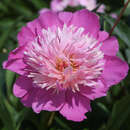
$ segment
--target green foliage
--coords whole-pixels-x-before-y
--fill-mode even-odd
[[[130,115],[130,95],[128,95],[126,96],[120,100],[115,103],[113,107],[111,116],[109,120],[108,121],[106,130],[119,130],[120,128]]]
[[[128,26],[129,25],[126,25],[121,19],[120,22],[115,28],[113,34],[117,35],[130,49],[130,39],[129,35],[130,29]],[[115,20],[116,19],[112,19],[112,18],[108,16],[104,16],[104,17],[106,21],[109,25],[106,26],[109,26],[111,29],[114,24]]]
[[[24,107],[17,98],[13,95],[12,91],[12,87],[16,79],[17,75],[14,73],[7,70],[2,70],[2,65],[3,61],[7,59],[8,53],[12,50],[17,47],[17,34],[23,25],[24,26],[27,22],[32,20],[38,16],[38,11],[43,8],[49,8],[50,0],[1,0],[0,3],[0,130],[44,130],[48,129],[49,130],[73,130],[77,129],[82,130],[130,130],[130,72],[127,78],[119,84],[117,86],[113,86],[109,91],[106,97],[104,97],[92,102],[92,112],[87,114],[88,119],[83,121],[84,122],[77,123],[67,120],[63,117],[57,112],[56,113],[52,122],[50,119],[52,113],[44,111],[39,114],[35,114],[32,109]],[[118,56],[125,60],[130,64],[130,28],[127,23],[129,23],[128,19],[130,16],[130,3],[120,22],[116,27],[112,35],[116,35],[118,38],[120,46],[120,51],[118,52]],[[110,31],[113,25],[114,25],[115,19],[111,18],[109,15],[110,12],[119,13],[123,6],[125,0],[99,0],[100,4],[104,3],[107,7],[106,12],[107,10],[107,15],[105,14],[103,15],[99,14],[101,17],[102,28],[106,30],[106,31]],[[73,9],[67,8],[74,11],[80,7]]]

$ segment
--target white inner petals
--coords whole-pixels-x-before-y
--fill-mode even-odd
[[[57,28],[55,31],[50,28],[48,28],[48,30],[43,29],[42,34],[35,38],[35,39],[32,43],[32,44],[29,43],[24,53],[25,57],[24,59],[25,63],[29,66],[26,69],[28,78],[32,78],[32,79],[35,84],[39,87],[49,89],[54,87],[57,91],[61,89],[72,89],[73,92],[80,91],[80,86],[96,87],[97,85],[97,81],[102,72],[104,64],[103,58],[104,56],[103,52],[100,50],[101,44],[94,38],[88,33],[89,34],[84,34],[84,28],[78,28],[74,26],[73,25],[68,27],[64,24],[63,28]]]

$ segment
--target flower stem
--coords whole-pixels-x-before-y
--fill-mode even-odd
[[[48,125],[47,123],[48,127],[50,127],[52,123],[55,116],[55,112],[52,112],[48,121]]]
[[[120,14],[114,24],[109,34],[111,37],[112,33],[119,22],[121,18],[127,7],[130,1],[130,0],[128,0],[125,4],[122,10],[121,10]]]

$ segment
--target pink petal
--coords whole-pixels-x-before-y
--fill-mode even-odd
[[[118,17],[116,13],[111,13],[110,16],[115,19],[119,18]]]
[[[106,85],[104,85],[104,84],[100,79],[98,82],[98,85],[93,87],[83,86],[80,87],[80,93],[84,96],[90,99],[91,100],[93,100],[100,97],[106,96],[106,93],[108,89]]]
[[[27,95],[27,92],[31,89],[32,85],[32,80],[26,77],[22,76],[20,76],[16,81],[13,88],[13,92],[16,97],[20,97],[20,98],[24,96],[26,93]]]
[[[98,13],[104,13],[106,8],[107,7],[103,4],[101,4],[101,5],[97,10]]]
[[[105,40],[109,37],[109,34],[107,32],[103,31],[99,31],[98,36],[98,41],[101,42]]]
[[[84,9],[79,11],[78,11],[74,13],[71,21],[71,24],[76,26],[78,27],[82,27],[84,28],[86,33],[88,33],[88,32],[94,36],[97,36],[97,34],[100,28],[100,25],[98,16],[96,16],[96,14]]]
[[[67,5],[68,7],[69,1],[65,0],[52,0],[51,3],[51,8],[52,10],[58,12],[56,11],[60,11],[64,10],[65,7],[66,9]]]
[[[42,29],[38,20],[36,19],[32,21],[27,23],[27,26],[23,27],[22,28],[20,32],[18,34],[17,38],[20,45],[23,45],[29,43],[34,40],[34,38],[38,35],[36,34],[41,34],[41,29]]]
[[[24,64],[23,59],[22,60],[23,56],[24,47],[22,46],[18,48],[17,48],[10,53],[8,59],[8,60],[3,63],[3,68],[6,69],[10,70],[19,74],[22,75],[25,73],[24,69],[26,66],[26,64]]]
[[[39,18],[38,19],[40,23],[43,28],[48,29],[48,27],[53,27],[54,28],[58,26],[59,27],[63,26],[62,25],[62,23],[58,17],[57,13],[53,12],[49,10],[47,11],[46,11],[40,14]]]
[[[91,10],[95,9],[97,7],[96,2],[96,0],[79,0],[79,1],[81,5],[86,7],[86,9]]]
[[[36,97],[37,97],[38,88],[34,87],[33,88],[29,90],[26,94],[26,95],[21,98],[21,102],[25,105],[24,106],[28,107],[32,107],[32,103],[34,102]]]
[[[65,101],[65,92],[63,91],[57,92],[59,93],[54,92],[54,89],[47,90],[45,89],[39,89],[39,91],[37,93],[37,97],[33,103],[32,102],[32,107],[35,112],[38,113],[42,110],[53,111],[58,111],[63,105]]]
[[[95,99],[94,98],[93,93],[94,95],[93,88],[91,87],[85,86],[81,85],[83,86],[80,86],[80,91],[81,95],[85,96],[86,97],[91,100]]]
[[[108,87],[104,81],[100,80],[99,79],[98,84],[93,90],[94,94],[93,95],[94,98],[92,99],[103,97],[107,95]]]
[[[63,105],[65,101],[63,100],[65,100],[65,96],[64,91],[56,93],[54,89],[46,90],[47,89],[42,89],[37,86],[34,85],[36,84],[33,84],[31,79],[23,76],[20,76],[16,81],[16,83],[14,85],[13,92],[16,97],[18,97],[22,98],[21,101],[24,105],[28,107],[32,107],[35,112],[38,113],[42,110],[55,111],[59,110]]]
[[[118,83],[123,79],[125,78],[128,72],[129,67],[128,67],[127,63],[123,61],[119,58],[115,56],[105,56],[106,64],[105,62],[104,70],[101,77],[102,77],[104,81],[107,85],[108,86],[114,85]]]
[[[28,27],[35,37],[39,35],[41,35],[42,31],[42,25],[41,27],[40,23],[38,19],[36,19],[32,21],[27,23],[27,27]],[[34,39],[33,38],[33,40],[34,40]]]
[[[20,45],[22,45],[26,44],[31,41],[33,41],[35,36],[34,35],[28,27],[22,27],[21,31],[19,32],[17,38]]]
[[[101,49],[104,53],[105,55],[114,56],[116,55],[119,49],[119,47],[117,39],[113,36],[104,41],[101,47]]]
[[[60,113],[64,116],[69,120],[77,121],[81,121],[87,118],[86,117],[84,114],[92,109],[90,107],[90,103],[89,99],[83,96],[78,93],[74,93],[70,91],[69,91],[67,92],[66,93],[66,101],[63,107],[60,111]]]
[[[63,23],[67,24],[71,21],[72,17],[73,14],[70,12],[60,12],[59,14],[59,18]]]
[[[39,13],[40,14],[50,10],[51,9],[45,8],[44,8],[40,10]]]

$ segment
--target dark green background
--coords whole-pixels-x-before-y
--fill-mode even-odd
[[[22,26],[24,26],[27,22],[32,20],[38,16],[38,11],[43,8],[49,8],[50,0],[0,0],[0,130],[47,130],[45,129],[52,130],[77,130],[75,129],[84,130],[130,130],[130,71],[126,79],[119,84],[115,86],[111,87],[106,97],[101,98],[96,100],[91,103],[92,109],[92,113],[87,113],[88,119],[80,123],[76,122],[69,121],[64,118],[57,112],[55,115],[53,120],[48,127],[48,123],[51,113],[43,111],[39,114],[35,114],[32,109],[26,108],[20,103],[19,99],[13,96],[12,89],[13,84],[17,76],[15,73],[2,69],[2,62],[7,59],[8,53],[12,50],[17,47],[17,40],[16,38],[18,33]],[[115,30],[112,34],[117,36],[119,41],[120,49],[118,56],[130,64],[130,7],[129,3],[128,7]],[[102,26],[102,30],[103,29],[107,31],[110,31],[115,21],[115,19],[110,18],[109,14],[113,12],[118,15],[124,4],[124,0],[98,0],[99,5],[103,3],[106,5],[106,14],[99,14]],[[75,8],[68,8],[65,10],[70,10],[74,11],[82,7]]]

